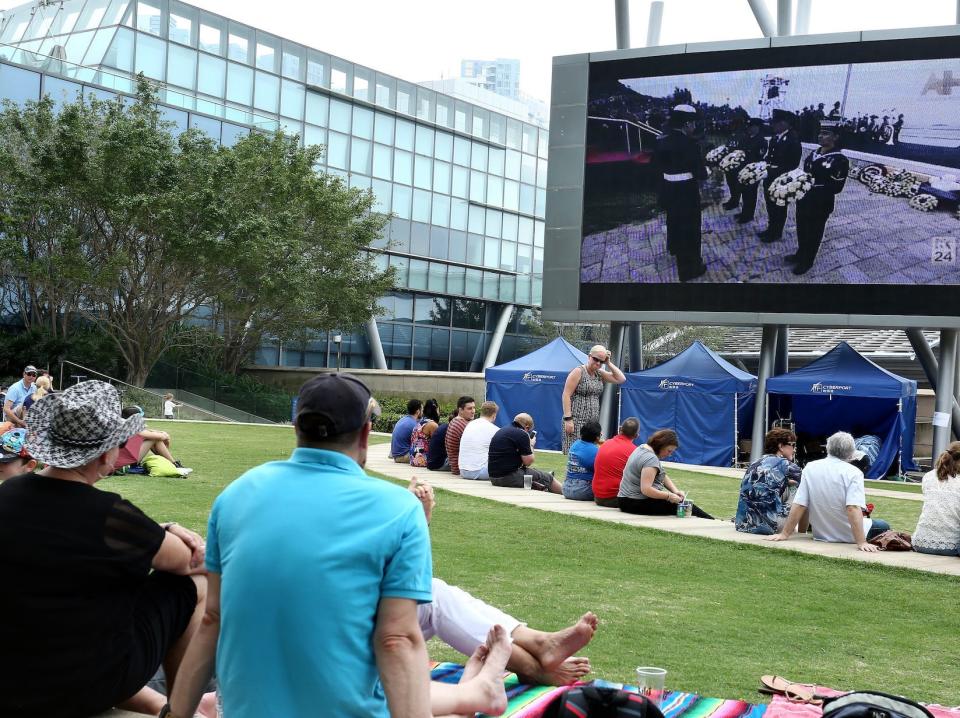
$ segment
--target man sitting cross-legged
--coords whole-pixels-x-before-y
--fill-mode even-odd
[[[432,581],[433,602],[419,605],[417,611],[420,626],[426,640],[436,636],[452,647],[465,655],[470,655],[478,645],[482,644],[491,626],[502,625],[512,640],[511,654],[506,667],[517,674],[523,682],[550,685],[567,685],[581,678],[591,671],[588,658],[572,656],[591,640],[597,628],[598,618],[591,612],[585,613],[577,623],[555,632],[546,632],[530,628],[524,623],[460,589],[434,577]],[[429,523],[435,502],[432,485],[414,477],[408,487],[421,502]]]

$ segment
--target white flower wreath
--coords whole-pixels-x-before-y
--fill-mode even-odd
[[[925,193],[918,194],[911,198],[909,202],[910,207],[923,212],[928,212],[934,210],[938,205],[938,199],[933,195]]]
[[[853,179],[858,179],[860,175],[861,171],[860,167],[856,166],[851,166],[848,173],[848,176]]]
[[[717,165],[727,152],[727,145],[719,145],[719,146],[707,152],[705,156],[705,162],[709,165]]]
[[[745,161],[746,157],[746,153],[742,150],[734,150],[727,154],[719,161],[719,168],[725,172],[735,171],[741,168]]]
[[[814,186],[813,176],[800,169],[796,169],[777,177],[771,184],[768,191],[771,200],[779,206],[786,206],[799,200]]]
[[[762,161],[749,163],[738,172],[738,181],[743,185],[751,186],[760,182],[766,178],[768,174],[768,166],[766,162]]]

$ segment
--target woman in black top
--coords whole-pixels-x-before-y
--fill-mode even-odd
[[[121,419],[118,393],[110,384],[88,380],[37,403],[28,415],[28,452],[46,464],[45,469],[0,483],[0,570],[5,579],[0,596],[0,665],[0,716],[36,716],[67,718],[95,715],[116,706],[157,715],[165,702],[162,695],[145,687],[163,661],[169,679],[173,675],[199,620],[205,595],[204,542],[200,536],[175,524],[159,525],[119,495],[96,489],[93,484],[111,473],[120,445],[143,428],[141,415]]]

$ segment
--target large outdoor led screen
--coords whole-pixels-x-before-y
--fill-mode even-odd
[[[948,315],[960,313],[960,123],[960,40],[950,38],[834,44],[671,55],[590,63],[587,95],[583,219],[580,265],[580,309],[593,310]]]

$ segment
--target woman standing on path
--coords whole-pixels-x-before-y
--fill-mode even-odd
[[[620,384],[624,383],[626,378],[622,371],[610,361],[611,353],[602,345],[594,345],[588,354],[586,363],[571,370],[566,380],[562,396],[563,419],[562,448],[564,454],[568,453],[570,445],[577,439],[584,424],[589,421],[599,421],[600,401],[604,382]],[[602,369],[603,364],[607,364],[607,370]]]

